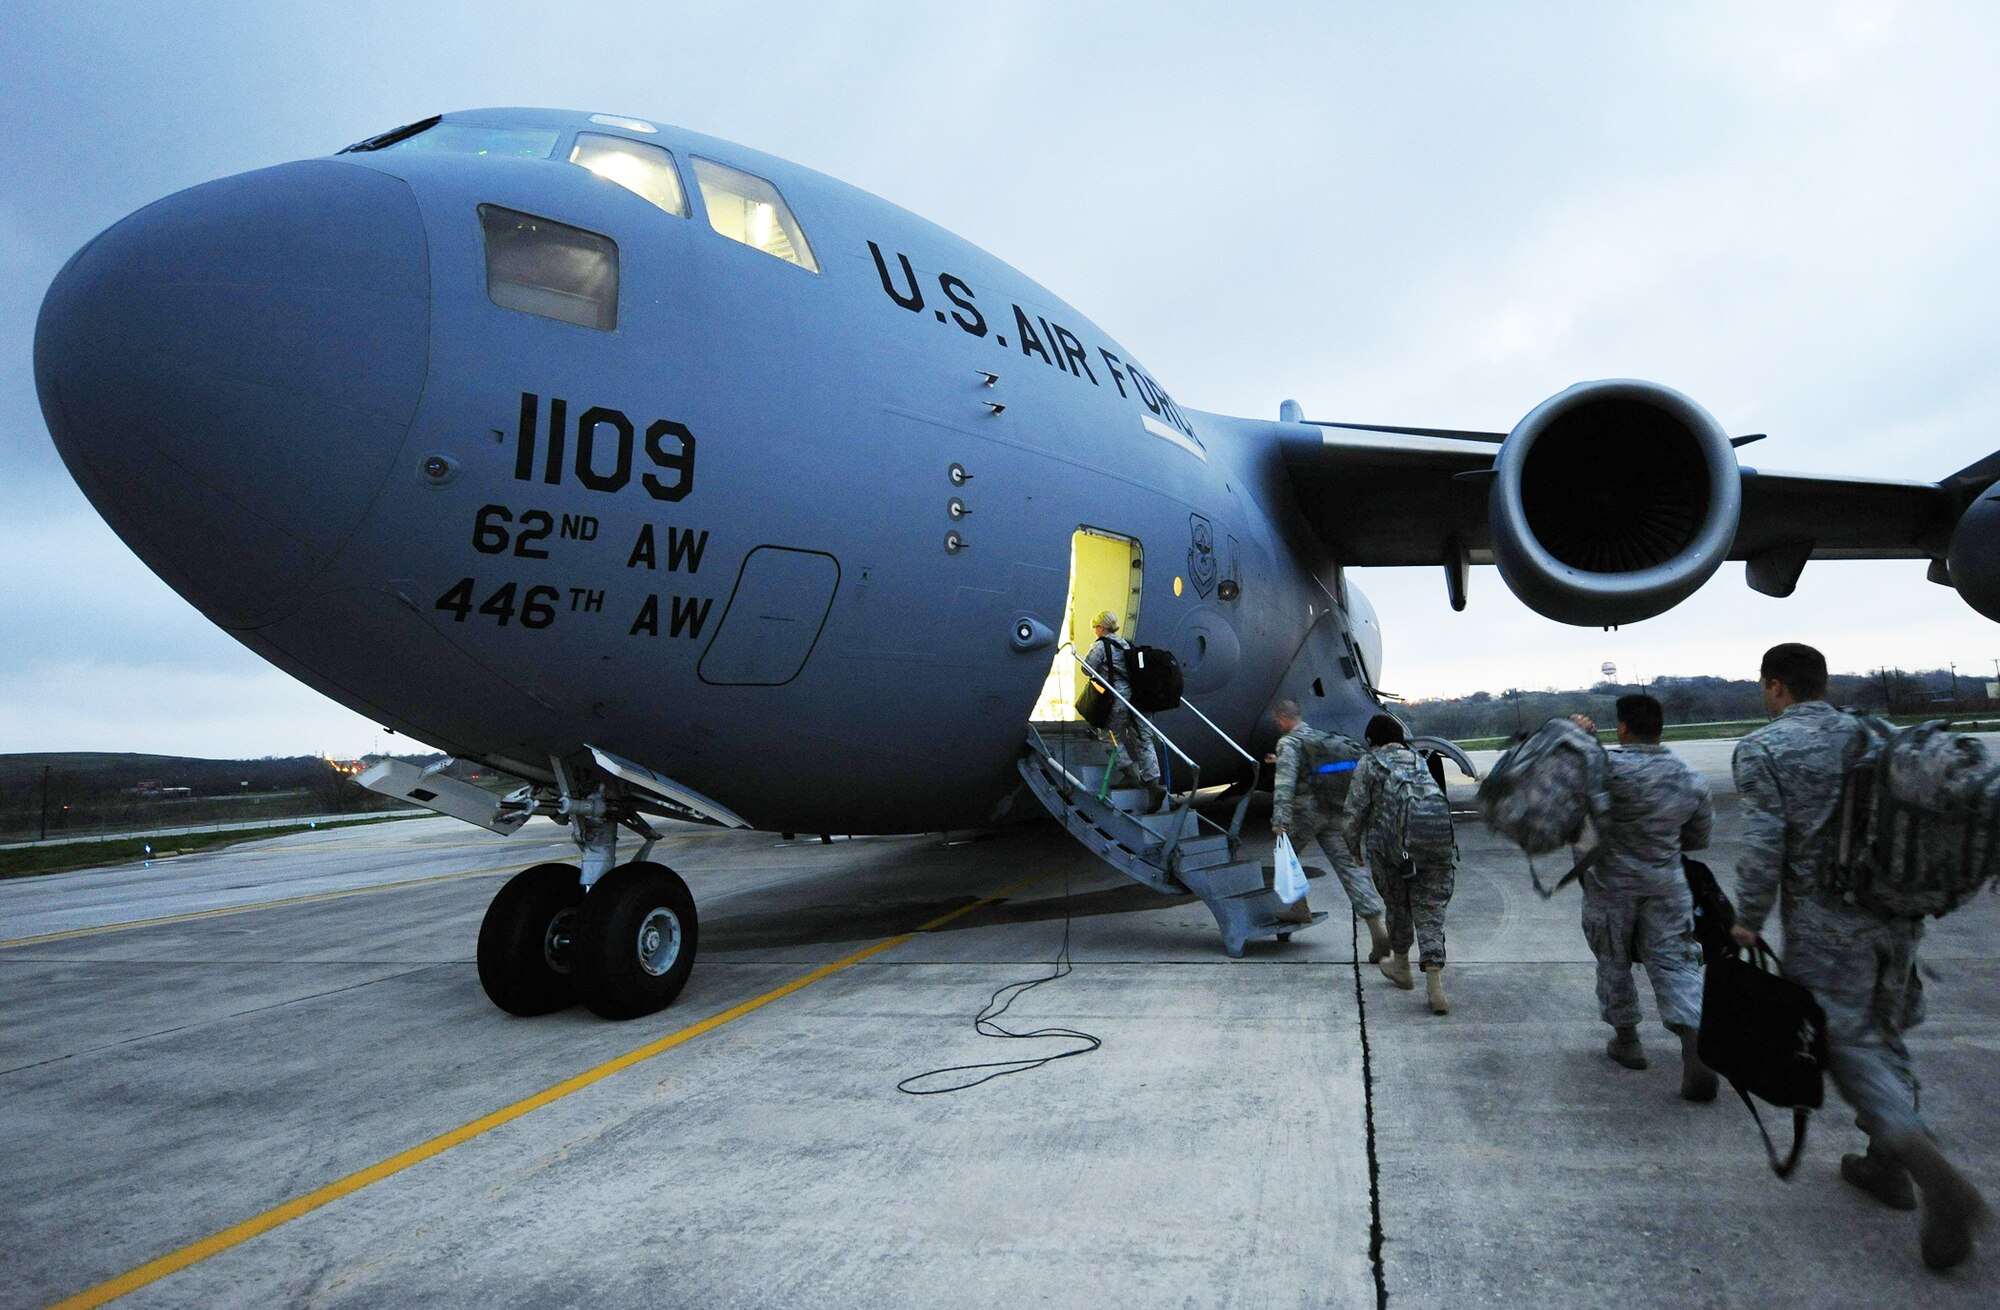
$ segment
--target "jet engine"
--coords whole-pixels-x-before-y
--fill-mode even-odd
[[[1575,385],[1537,406],[1509,432],[1496,459],[1488,502],[1492,554],[1503,580],[1519,599],[1545,617],[1575,625],[1618,625],[1659,615],[1697,590],[1725,560],[1736,532],[1741,502],[1740,472],[1729,438],[1705,410],[1677,390],[1638,380],[1604,380]]]
[[[2000,622],[2000,482],[1987,487],[1966,509],[1951,533],[1946,561],[1950,583],[1965,602],[1985,617]]]

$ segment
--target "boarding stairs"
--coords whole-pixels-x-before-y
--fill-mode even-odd
[[[1214,915],[1228,956],[1241,959],[1248,941],[1267,937],[1287,942],[1292,934],[1327,919],[1325,912],[1313,912],[1310,922],[1277,917],[1287,908],[1267,885],[1260,860],[1243,858],[1241,829],[1257,767],[1256,761],[1185,699],[1181,704],[1233,747],[1249,769],[1244,791],[1226,828],[1203,815],[1193,807],[1201,788],[1199,766],[1176,744],[1134,708],[1133,716],[1153,730],[1169,797],[1158,813],[1146,813],[1148,794],[1141,788],[1119,786],[1106,775],[1117,770],[1113,746],[1098,739],[1080,722],[1031,723],[1019,770],[1029,790],[1075,839],[1120,873],[1161,895],[1194,894]]]

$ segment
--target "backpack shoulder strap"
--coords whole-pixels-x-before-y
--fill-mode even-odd
[[[1528,857],[1531,881],[1541,900],[1550,900],[1567,886],[1576,881],[1599,861],[1607,847],[1601,839],[1598,844],[1575,861],[1572,866],[1553,887],[1546,887],[1541,881],[1532,856]]]

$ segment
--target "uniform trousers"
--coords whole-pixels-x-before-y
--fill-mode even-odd
[[[1635,890],[1586,885],[1581,912],[1583,932],[1597,960],[1597,995],[1603,1020],[1614,1027],[1635,1027],[1641,1020],[1637,989],[1632,975],[1633,965],[1642,963],[1653,991],[1661,1022],[1669,1027],[1699,1025],[1703,980],[1701,952],[1693,931],[1692,896],[1684,881],[1657,896]]]
[[[1918,1083],[1903,1033],[1923,1020],[1923,997],[1915,959],[1923,928],[1922,920],[1885,918],[1804,896],[1786,896],[1784,910],[1784,975],[1809,988],[1826,1013],[1829,1071],[1839,1092],[1857,1112],[1857,1125],[1871,1137],[1901,1137],[1924,1129],[1918,1114]]]
[[[1161,774],[1151,734],[1135,720],[1132,712],[1121,703],[1114,702],[1105,730],[1116,742],[1121,759],[1142,782],[1159,782]],[[1119,690],[1129,696],[1129,690],[1121,686]]]
[[[1444,913],[1455,886],[1455,860],[1445,859],[1424,863],[1390,860],[1369,852],[1369,864],[1386,908],[1387,925],[1391,948],[1397,954],[1407,956],[1414,941],[1419,948],[1422,968],[1442,967],[1446,961]]]
[[[1306,857],[1308,840],[1316,842],[1341,883],[1352,905],[1354,914],[1364,919],[1383,915],[1385,907],[1372,876],[1354,862],[1341,835],[1339,823],[1335,821],[1310,829],[1291,830],[1294,848],[1302,860]]]

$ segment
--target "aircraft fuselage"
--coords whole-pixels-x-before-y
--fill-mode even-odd
[[[1339,607],[1339,575],[1292,503],[1270,424],[1184,410],[1130,351],[1077,311],[986,252],[872,195],[775,158],[667,127],[641,133],[576,114],[499,110],[446,119],[554,134],[542,159],[394,147],[301,162],[196,187],[124,220],[80,253],[51,292],[38,338],[38,377],[52,430],[79,481],[129,543],[191,601],[256,652],[357,711],[445,750],[538,777],[589,743],[675,778],[769,830],[870,832],[982,825],[1016,786],[1015,760],[1056,651],[1022,624],[1063,635],[1073,533],[1089,527],[1139,542],[1136,639],[1177,653],[1192,701],[1241,743],[1262,751],[1272,699],[1297,695],[1317,722],[1354,728],[1376,706]],[[497,304],[488,269],[489,211],[546,220],[615,242],[614,327]],[[817,269],[719,233],[693,161],[712,161],[770,183],[790,209]],[[567,159],[580,132],[668,150],[685,191],[685,217]],[[1213,782],[1241,777],[1242,760],[1183,710],[1159,721]]]

